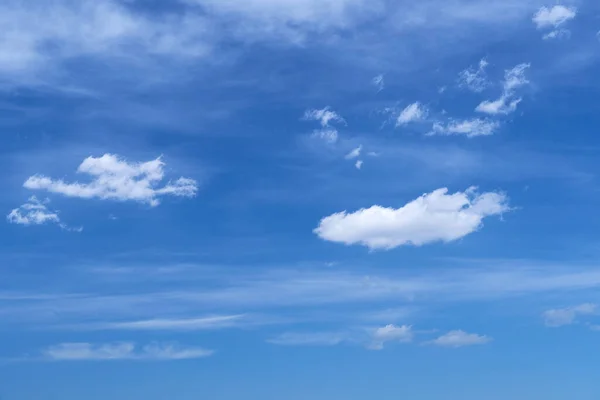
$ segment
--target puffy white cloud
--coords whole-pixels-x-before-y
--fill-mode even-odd
[[[462,120],[451,120],[445,125],[438,122],[434,123],[432,130],[428,135],[464,135],[468,137],[487,136],[494,134],[500,126],[500,123],[496,121],[491,121],[486,119],[472,118],[474,119]]]
[[[551,28],[556,28],[575,18],[577,14],[577,9],[573,7],[569,7],[562,5],[556,5],[551,8],[543,6],[535,13],[532,19],[538,29]]]
[[[357,160],[355,164],[355,167],[360,170],[362,168],[363,162],[362,160]]]
[[[396,126],[400,126],[405,125],[411,122],[419,121],[423,119],[427,116],[428,112],[427,108],[419,102],[416,102],[409,105],[401,111],[398,117],[397,116]]]
[[[392,324],[375,329],[372,335],[372,341],[369,346],[370,349],[378,350],[383,349],[385,342],[396,342],[407,343],[413,341],[414,333],[411,326],[409,325],[396,326]]]
[[[429,343],[439,346],[446,347],[452,347],[456,348],[460,347],[486,344],[492,341],[492,338],[482,335],[475,334],[471,334],[461,330],[455,330],[447,333],[437,338]]]
[[[489,82],[485,70],[488,65],[489,64],[485,58],[479,61],[478,68],[471,67],[463,71],[459,75],[458,82],[461,87],[467,88],[475,92],[481,92],[489,86]]]
[[[31,196],[26,203],[17,208],[12,210],[7,216],[7,221],[10,223],[25,225],[27,226],[32,225],[40,225],[48,223],[53,223],[60,224],[60,219],[57,212],[48,210],[45,204],[40,201],[34,196]]]
[[[360,155],[363,147],[364,146],[360,145],[358,147],[354,149],[345,156],[345,158],[349,160],[352,159],[358,158]]]
[[[92,180],[88,183],[68,183],[60,179],[54,179],[41,175],[33,175],[25,181],[24,187],[33,190],[44,190],[66,196],[87,199],[93,198],[123,201],[134,201],[155,206],[160,203],[158,198],[162,196],[195,197],[197,190],[197,182],[192,179],[182,177],[161,187],[156,187],[164,178],[164,163],[160,157],[151,161],[139,163],[130,163],[123,159],[111,154],[106,154],[100,157],[87,157],[78,168],[77,172],[91,176]]]
[[[303,119],[310,121],[318,121],[323,128],[330,127],[330,122],[345,123],[345,120],[336,112],[331,110],[329,106],[322,109],[312,109],[305,111]]]
[[[199,358],[206,357],[212,355],[213,351],[200,348],[188,347],[182,347],[172,344],[149,344],[137,350],[135,343],[125,342],[118,343],[97,344],[85,343],[64,343],[52,346],[43,351],[44,358],[55,361],[99,361],[122,360],[152,360],[156,361],[165,360],[177,360]]]
[[[597,307],[595,304],[586,303],[577,306],[559,309],[553,309],[545,311],[542,316],[547,327],[558,327],[573,324],[578,316],[583,315],[591,315],[596,313]]]
[[[505,114],[509,114],[516,111],[518,105],[522,99],[515,96],[515,90],[529,83],[529,80],[526,78],[525,73],[530,67],[530,63],[523,63],[505,71],[503,86],[503,92],[500,98],[496,100],[487,100],[482,102],[476,107],[476,111],[492,115]]]
[[[345,211],[325,217],[314,231],[321,239],[351,245],[361,244],[371,249],[391,249],[405,245],[414,245],[418,246],[439,241],[448,242],[455,241],[481,228],[484,218],[500,214],[509,210],[507,197],[504,193],[492,192],[478,194],[474,188],[448,195],[448,189],[441,188],[418,198],[397,209],[376,205],[350,213]]]

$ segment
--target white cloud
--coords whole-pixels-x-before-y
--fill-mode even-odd
[[[500,214],[509,210],[507,197],[503,193],[491,192],[477,194],[474,188],[448,195],[448,189],[442,188],[421,196],[398,209],[382,207],[377,205],[350,213],[345,211],[331,215],[322,219],[319,225],[314,231],[321,239],[351,245],[360,244],[372,249],[383,249],[387,250],[406,245],[418,246],[439,241],[448,242],[457,240],[480,229],[484,218]]]
[[[358,147],[354,149],[345,156],[345,158],[349,160],[352,159],[358,158],[360,155],[363,147],[364,146],[360,145]]]
[[[573,324],[578,316],[595,314],[597,307],[595,304],[586,303],[577,306],[559,309],[554,309],[548,310],[543,313],[543,318],[546,326],[553,327],[558,327]]]
[[[385,83],[384,76],[385,75],[381,74],[379,75],[378,75],[372,79],[372,84],[377,88],[378,92],[382,91],[385,87]]]
[[[151,361],[192,359],[206,357],[212,355],[213,351],[200,348],[188,347],[182,347],[172,344],[151,344],[138,349],[134,343],[126,342],[99,344],[81,343],[65,343],[52,346],[43,351],[44,358],[53,361],[98,361],[131,360],[146,360]]]
[[[556,39],[566,39],[570,38],[571,34],[570,30],[564,29],[557,29],[546,34],[541,37],[545,40]]]
[[[409,105],[403,109],[397,118],[396,126],[400,126],[405,125],[411,122],[419,121],[423,119],[427,116],[428,112],[427,108],[419,102],[416,102]]]
[[[445,125],[438,122],[434,123],[432,130],[428,135],[464,135],[468,137],[487,136],[494,134],[500,126],[500,123],[496,121],[491,121],[486,119],[472,118],[474,119],[462,120],[451,120]]]
[[[139,163],[130,163],[123,159],[111,154],[106,154],[100,157],[87,157],[78,168],[77,172],[89,175],[93,179],[88,183],[68,183],[60,179],[56,180],[42,175],[33,175],[24,183],[24,187],[33,190],[44,190],[66,196],[87,199],[95,198],[107,200],[134,201],[155,206],[159,204],[159,197],[164,196],[192,197],[196,195],[197,189],[197,184],[195,180],[182,177],[161,187],[156,187],[164,178],[164,163],[160,157],[151,161]]]
[[[518,105],[522,99],[515,96],[515,90],[529,83],[529,80],[526,78],[525,73],[530,67],[530,63],[523,63],[505,71],[505,75],[503,85],[503,92],[500,98],[492,101],[488,100],[482,102],[476,107],[476,111],[492,115],[505,114],[509,114],[516,111]]]
[[[556,28],[575,18],[577,14],[577,9],[573,7],[569,7],[561,5],[556,5],[551,8],[543,6],[535,13],[532,19],[538,29],[552,28]]]
[[[363,162],[362,160],[357,160],[355,164],[355,167],[360,170],[362,168]]]
[[[477,68],[472,67],[465,70],[460,73],[458,81],[459,86],[467,88],[475,92],[481,92],[489,86],[489,84],[485,70],[488,65],[486,58],[480,60]]]
[[[377,350],[383,349],[385,342],[396,342],[407,343],[412,341],[414,336],[412,326],[408,325],[396,326],[391,324],[375,329],[372,335],[372,341],[369,346],[370,349]]]
[[[334,128],[324,128],[326,129],[322,129],[314,130],[312,136],[313,138],[317,138],[322,140],[329,144],[333,144],[337,142],[338,138],[338,131]]]
[[[330,127],[330,122],[345,123],[345,120],[338,114],[334,111],[331,110],[329,106],[322,109],[311,109],[306,111],[303,118],[304,120],[313,121],[318,121],[323,128]]]
[[[471,334],[461,330],[455,330],[447,333],[441,336],[430,342],[430,343],[438,346],[447,347],[451,347],[455,348],[467,346],[478,345],[486,344],[492,341],[492,338],[482,335],[475,334]]]
[[[41,225],[47,223],[53,223],[60,224],[60,219],[57,212],[48,210],[45,204],[40,201],[34,196],[33,196],[28,199],[29,200],[18,208],[14,209],[6,216],[9,223],[19,224],[28,226],[33,225]]]
[[[88,327],[94,330],[105,330],[160,331],[189,331],[219,329],[233,327],[237,325],[244,317],[244,315],[226,315],[224,316],[215,316],[199,318],[171,319],[156,319],[133,321],[109,323],[97,325],[93,325]]]

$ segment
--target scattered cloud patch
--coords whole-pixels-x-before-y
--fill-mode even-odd
[[[162,344],[154,343],[138,348],[134,343],[128,342],[121,342],[117,343],[98,344],[84,343],[64,343],[52,346],[43,351],[43,358],[47,360],[56,361],[101,361],[134,360],[161,361],[190,359],[207,357],[213,354],[213,351],[194,347],[183,347],[173,344]]]
[[[385,75],[382,74],[378,75],[372,79],[372,84],[377,88],[377,92],[378,92],[382,91],[385,87],[385,83],[384,76]]]
[[[143,331],[192,331],[218,329],[234,327],[246,316],[243,315],[226,315],[222,316],[214,316],[199,318],[169,319],[156,319],[132,321],[108,323],[89,326],[91,330],[120,330]]]
[[[56,224],[63,230],[80,232],[84,229],[80,227],[76,228],[70,227],[62,222],[58,216],[58,212],[49,210],[46,205],[50,202],[47,198],[44,202],[38,200],[35,196],[31,196],[26,203],[17,208],[12,210],[7,216],[7,220],[9,223],[27,226],[38,225],[43,225],[47,223]]]
[[[106,154],[100,157],[87,157],[78,168],[76,172],[91,176],[91,181],[87,183],[68,183],[60,179],[53,179],[40,174],[29,177],[24,184],[25,188],[33,190],[44,190],[70,197],[85,199],[91,199],[95,198],[104,200],[133,201],[154,206],[160,204],[159,198],[165,196],[192,197],[196,195],[198,187],[195,180],[182,177],[161,187],[157,186],[164,178],[164,163],[160,157],[152,161],[137,163],[131,163],[113,154]]]
[[[542,315],[545,325],[549,327],[558,327],[575,323],[578,316],[595,314],[597,309],[597,305],[588,303],[566,308],[546,310]]]
[[[486,69],[489,64],[485,58],[480,60],[477,68],[471,67],[463,71],[459,74],[458,83],[460,87],[466,88],[474,92],[481,92],[486,89],[489,85],[489,83],[486,72]]]
[[[414,335],[412,328],[412,326],[408,325],[396,326],[391,324],[375,329],[372,335],[372,341],[369,346],[370,349],[377,350],[383,349],[386,342],[394,342],[407,343],[412,342]]]
[[[569,21],[575,18],[577,14],[577,9],[574,7],[569,7],[562,5],[556,5],[550,8],[543,6],[535,13],[532,19],[538,30],[553,29],[552,31],[544,35],[542,39],[562,39],[570,37],[570,31],[560,27]]]
[[[354,159],[359,157],[362,151],[363,146],[361,145],[358,146],[358,147],[354,149],[345,156],[345,158],[349,160]]]
[[[359,171],[362,168],[363,162],[362,160],[357,160],[355,164],[355,169],[356,167]]]
[[[428,135],[430,136],[437,135],[443,135],[447,136],[452,135],[463,135],[470,138],[472,137],[493,135],[497,131],[500,126],[500,123],[496,121],[491,121],[486,119],[474,118],[473,119],[463,120],[451,120],[445,124],[438,122],[434,123],[432,130]]]
[[[477,193],[475,188],[470,188],[463,192],[448,194],[448,189],[441,188],[418,198],[397,209],[376,205],[350,213],[345,211],[323,218],[314,232],[323,240],[352,245],[363,245],[372,250],[388,250],[405,245],[419,246],[435,242],[452,242],[473,233],[482,227],[484,218],[509,211],[507,195],[497,192]]]
[[[500,98],[496,100],[487,100],[482,102],[476,107],[476,111],[479,112],[492,115],[497,115],[502,114],[506,115],[514,112],[522,99],[516,96],[516,89],[517,89],[529,83],[528,79],[526,78],[525,73],[530,67],[530,63],[522,63],[511,69],[505,71],[505,75],[503,85],[503,92]]]
[[[431,341],[430,343],[437,346],[457,348],[461,347],[486,344],[492,341],[492,338],[484,335],[473,334],[460,330],[455,330],[447,333]]]
[[[428,115],[428,111],[426,107],[419,102],[416,102],[409,105],[402,110],[398,116],[396,122],[396,127],[405,125],[409,123],[419,121],[423,119]]]
[[[317,138],[324,141],[329,144],[333,144],[337,142],[339,137],[338,132],[335,128],[328,128],[326,129],[322,129],[314,130],[312,136],[313,138]]]
[[[345,120],[337,113],[331,110],[329,106],[322,109],[311,109],[304,112],[303,120],[312,121],[316,121],[320,123],[321,129],[314,130],[312,136],[320,139],[329,144],[333,144],[337,142],[338,138],[338,130],[330,125],[334,122],[346,124]]]

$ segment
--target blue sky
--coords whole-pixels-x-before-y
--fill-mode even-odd
[[[489,0],[106,0],[6,1],[0,5],[0,127],[1,206],[6,218],[0,226],[0,394],[1,400],[48,399],[366,399],[598,399],[600,388],[593,374],[600,335],[599,215],[599,114],[600,6],[593,1]]]

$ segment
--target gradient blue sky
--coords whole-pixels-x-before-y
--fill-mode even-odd
[[[270,400],[389,399],[599,399],[600,389],[596,374],[600,339],[599,184],[600,4],[590,0],[553,2],[536,0],[55,0],[6,0],[0,3],[0,167],[0,207],[7,217],[0,227],[0,396],[1,400],[258,399]]]

